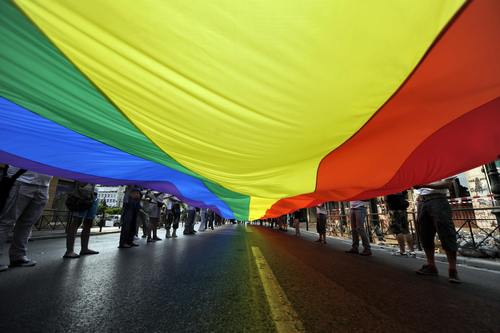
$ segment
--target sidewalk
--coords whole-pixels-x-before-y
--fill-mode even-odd
[[[490,259],[470,258],[461,256],[457,256],[457,264],[472,267],[500,272],[500,260],[496,259]],[[397,249],[397,246],[378,245],[373,243],[371,244],[372,250],[378,250],[382,252],[386,252],[387,255],[390,255],[393,251]],[[328,239],[343,243],[346,245],[346,249],[350,248],[351,240],[339,237],[327,236]],[[435,260],[441,262],[447,262],[446,255],[435,253]],[[301,233],[309,235],[317,236],[317,233],[312,231],[308,231],[301,227]],[[425,253],[422,251],[416,251],[416,258],[424,260],[425,258]]]
[[[66,234],[64,229],[58,229],[56,230],[33,230],[31,236],[30,241],[42,240],[46,239],[65,238]],[[114,233],[119,233],[120,229],[117,227],[103,227],[101,232],[99,232],[99,227],[93,227],[91,230],[91,236],[100,235],[104,235]],[[79,236],[81,232],[81,229],[78,229],[77,235]]]

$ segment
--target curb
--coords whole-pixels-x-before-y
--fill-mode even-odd
[[[483,259],[471,258],[461,256],[457,256],[457,264],[460,265],[477,268],[500,272],[500,261],[491,261]],[[373,244],[370,246],[374,249],[382,250],[387,252],[391,252],[396,248],[389,246]],[[439,262],[447,262],[446,255],[442,254],[435,254],[435,260]],[[345,243],[349,245],[350,241],[339,237],[327,236],[327,238]],[[422,251],[416,251],[416,258],[425,259],[425,253]],[[308,233],[306,234],[316,235],[315,232],[304,230],[306,229],[301,229],[301,232]]]
[[[57,233],[45,235],[36,236],[32,236],[29,240],[31,241],[46,240],[64,238],[66,238],[66,233],[62,232],[64,233]],[[120,229],[116,231],[98,232],[91,232],[90,235],[91,236],[107,235],[110,234],[120,233]],[[76,236],[79,237],[81,233],[79,231]]]

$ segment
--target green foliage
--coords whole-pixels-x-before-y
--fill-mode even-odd
[[[105,211],[107,215],[112,215],[121,214],[122,208],[114,207],[112,208],[106,208],[106,210]]]
[[[98,216],[99,215],[103,215],[101,214],[105,213],[108,208],[105,200],[101,200],[99,203],[97,211]]]

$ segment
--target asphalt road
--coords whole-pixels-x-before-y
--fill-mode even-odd
[[[418,277],[414,272],[423,262],[419,259],[394,257],[383,251],[375,251],[373,258],[344,254],[345,244],[331,241],[327,246],[312,242],[313,236],[305,235],[299,240],[291,234],[253,226],[229,225],[216,230],[147,244],[141,240],[139,248],[117,249],[118,234],[91,237],[91,247],[102,253],[74,260],[63,259],[64,239],[42,240],[29,243],[29,251],[39,265],[32,268],[16,268],[0,274],[0,332],[274,332],[280,319],[276,316],[273,302],[260,273],[262,264],[256,260],[255,249],[261,252],[276,281],[275,289],[280,287],[305,331],[316,332],[500,332],[500,273],[461,267],[462,285],[450,285],[446,279],[446,266],[439,264],[442,277]],[[284,301],[283,314],[287,311]]]

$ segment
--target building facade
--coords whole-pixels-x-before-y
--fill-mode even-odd
[[[101,201],[105,201],[108,207],[122,207],[126,186],[113,186],[97,185],[96,188],[98,192],[98,199]]]

